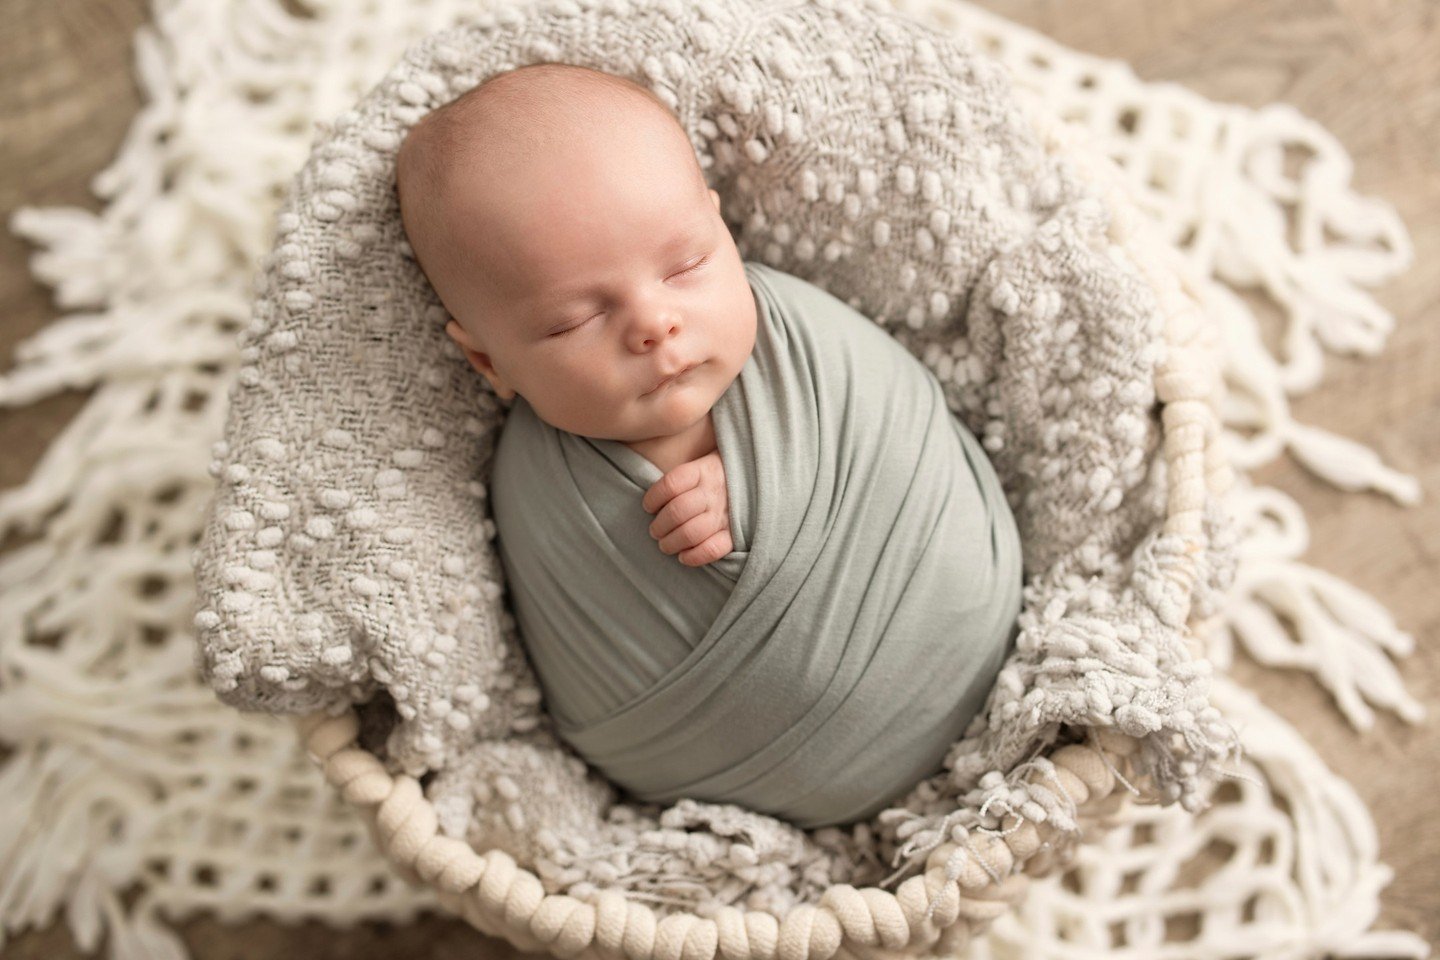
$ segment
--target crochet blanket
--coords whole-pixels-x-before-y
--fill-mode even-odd
[[[782,911],[838,882],[879,883],[885,858],[913,869],[947,830],[997,829],[1006,813],[1075,830],[1064,792],[1019,781],[1041,747],[1106,726],[1142,739],[1139,761],[1166,797],[1196,810],[1238,736],[1207,703],[1209,665],[1191,655],[1187,620],[1212,614],[1234,571],[1229,521],[1206,484],[1171,488],[1162,456],[1156,372],[1166,363],[1165,316],[1143,272],[1108,236],[1108,209],[1065,157],[1049,153],[1015,106],[1003,71],[957,38],[939,34],[878,3],[721,0],[698,7],[672,2],[561,3],[501,9],[417,43],[388,76],[323,134],[286,198],[273,251],[264,261],[217,466],[219,482],[196,558],[200,670],[223,700],[243,709],[293,713],[368,703],[366,741],[395,770],[421,775],[446,831],[534,866],[549,891],[583,896],[599,883],[693,910],[719,901]],[[730,220],[740,253],[811,281],[871,317],[937,374],[951,410],[982,438],[1018,521],[1027,572],[1018,642],[980,714],[937,773],[872,822],[808,832],[737,806],[682,802],[670,807],[616,803],[613,789],[558,742],[507,615],[485,484],[501,407],[443,336],[444,312],[404,244],[393,187],[393,155],[408,124],[493,73],[542,59],[583,64],[644,82],[676,111]]]

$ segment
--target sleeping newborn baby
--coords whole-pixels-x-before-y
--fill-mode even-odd
[[[822,289],[786,272],[741,259],[687,137],[661,100],[621,77],[549,63],[503,73],[416,123],[400,149],[396,173],[404,227],[422,269],[452,318],[446,330],[509,408],[493,457],[489,489],[500,555],[519,630],[559,735],[597,770],[638,800],[731,802],[811,828],[872,817],[935,773],[982,705],[1015,641],[1022,580],[1018,531],[993,468],[975,438],[947,409],[938,380],[883,329]]]

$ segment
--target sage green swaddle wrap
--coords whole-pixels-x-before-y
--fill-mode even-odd
[[[725,471],[734,551],[715,563],[692,569],[658,549],[641,497],[663,472],[619,441],[583,437],[550,427],[517,395],[503,426],[493,461],[491,491],[500,554],[520,632],[561,737],[608,779],[642,801],[702,800],[734,803],[811,828],[869,817],[933,772],[981,706],[1014,642],[1022,581],[1019,534],[997,478],[977,439],[949,411],[935,377],[881,328],[826,291],[794,276],[748,260],[744,267],[757,303],[756,347],[711,413]]]

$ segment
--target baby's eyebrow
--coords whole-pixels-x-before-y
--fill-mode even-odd
[[[579,285],[571,285],[552,289],[536,299],[537,306],[541,309],[557,307],[569,302],[597,293],[599,289],[593,286],[586,288]],[[693,226],[675,235],[659,248],[660,256],[670,255],[688,245],[700,242],[709,233],[705,228]]]

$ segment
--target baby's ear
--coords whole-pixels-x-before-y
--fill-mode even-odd
[[[476,351],[466,331],[452,318],[445,327],[445,331],[460,348],[472,366],[483,375],[489,375],[488,364],[488,358],[482,353]]]
[[[462,349],[469,350],[471,347],[468,336],[458,322],[452,318],[446,324],[445,331]]]
[[[489,381],[496,393],[503,399],[513,398],[515,393],[497,374],[487,354],[475,350],[466,331],[452,318],[446,325],[446,332],[461,348],[472,367]]]

